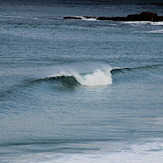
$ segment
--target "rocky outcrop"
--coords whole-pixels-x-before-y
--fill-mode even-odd
[[[157,21],[158,19],[158,15],[156,13],[148,12],[143,12],[139,14],[128,15],[127,18],[128,21]]]
[[[129,15],[126,17],[92,17],[84,16],[85,19],[89,19],[93,18],[91,19],[101,20],[105,20],[120,21],[152,21],[154,22],[163,21],[163,16],[158,16],[157,13],[149,12],[143,12],[139,14],[135,14]],[[79,17],[73,16],[75,17],[64,17],[64,19],[83,19],[83,17]]]
[[[126,17],[97,17],[96,20],[106,20],[119,21],[127,21]]]
[[[120,21],[151,21],[155,22],[159,21],[163,21],[163,16],[158,16],[157,13],[149,12],[143,12],[139,14],[135,14],[129,15],[126,17],[97,17],[97,20],[105,20]]]
[[[82,19],[82,17],[74,16],[67,16],[69,17],[64,17],[64,19]]]

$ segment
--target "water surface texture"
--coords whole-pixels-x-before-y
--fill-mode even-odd
[[[55,1],[29,2],[23,4],[18,1],[1,1],[0,4],[0,163],[97,163],[152,163],[154,162],[161,163],[163,159],[163,40],[163,22],[123,22],[88,20],[72,20],[63,19],[64,16],[125,16],[142,12],[147,11],[155,12],[159,15],[163,15],[163,7],[161,1],[149,1],[145,5],[139,1],[134,4],[129,1],[124,1],[118,4],[113,2],[103,1],[103,3],[96,1],[92,3],[88,1],[65,1],[59,2]]]

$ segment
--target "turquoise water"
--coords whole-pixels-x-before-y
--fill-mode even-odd
[[[94,16],[116,16],[142,12],[143,11],[153,11],[163,15],[161,6],[151,5],[109,5],[74,4],[42,5],[34,4],[16,5],[10,4],[0,4],[0,108],[0,163],[22,163],[26,162],[34,163],[87,162],[126,162],[152,162],[161,162],[163,158],[163,113],[162,109],[163,85],[163,22],[120,22],[88,20],[65,20],[62,16],[81,16],[85,15]]]

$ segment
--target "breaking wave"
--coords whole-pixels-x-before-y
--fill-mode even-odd
[[[132,80],[134,75],[134,78],[138,78],[140,75],[142,78],[142,74],[144,77],[146,73],[147,74],[150,75],[151,73],[156,71],[157,72],[161,67],[161,71],[163,65],[149,65],[151,66],[146,65],[148,66],[137,67],[133,67],[115,68],[97,69],[91,72],[81,73],[76,72],[72,73],[64,72],[60,72],[59,74],[51,75],[48,77],[36,80],[37,81],[45,81],[50,82],[57,85],[58,86],[71,87],[75,87],[79,85],[90,87],[100,86],[104,86],[112,84],[113,81],[121,80],[123,80],[118,78],[125,78],[127,77],[129,79],[131,75]]]
[[[118,68],[114,68],[111,70],[111,74],[113,75],[119,73],[126,73],[136,71],[140,72],[139,73],[143,71],[147,71],[152,70],[150,72],[155,69],[157,69],[163,67],[163,65],[162,64],[158,64],[156,65],[149,65],[138,67],[130,67]]]
[[[67,73],[62,73],[55,75],[53,75],[47,78],[41,79],[42,80],[52,81],[56,82],[60,82],[63,86],[67,86],[72,87],[78,85],[89,86],[91,87],[96,86],[100,86],[112,84],[112,79],[111,70],[104,70],[98,69],[92,72],[86,73],[71,73],[73,74]]]
[[[163,22],[162,21],[158,22],[146,21],[128,21],[124,22],[120,22],[123,24],[137,25],[149,25],[158,26],[162,26],[163,24]]]
[[[105,86],[109,85],[113,83],[120,83],[128,81],[131,81],[129,82],[145,79],[145,77],[150,78],[150,76],[153,80],[153,75],[161,74],[161,76],[163,71],[163,67],[162,63],[157,65],[150,65],[138,67],[130,67],[114,68],[108,67],[97,69],[92,70],[80,73],[79,71],[71,73],[67,71],[66,72],[62,72],[42,78],[34,79],[36,80],[32,79],[22,81],[22,83],[14,85],[6,89],[1,90],[0,94],[0,98],[6,98],[11,95],[12,95],[16,92],[20,92],[26,88],[34,86],[35,87],[39,86],[39,84],[49,84],[57,88],[63,88],[65,89],[70,88],[70,89],[74,88],[78,86],[92,87]]]

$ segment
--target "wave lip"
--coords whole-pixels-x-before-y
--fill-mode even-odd
[[[60,84],[65,87],[74,87],[78,85],[80,85],[80,84],[73,75],[63,74],[59,75],[57,75],[49,77],[47,80],[50,81],[48,80],[53,81],[56,83]]]

